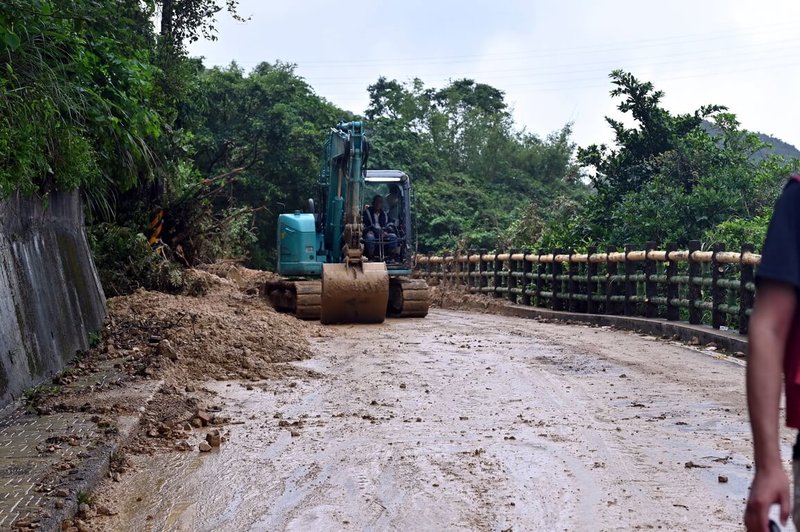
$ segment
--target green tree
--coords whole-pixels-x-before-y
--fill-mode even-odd
[[[541,246],[581,249],[591,245],[633,245],[641,247],[649,240],[664,244],[672,242],[686,247],[690,240],[701,239],[706,247],[718,242],[735,249],[748,241],[758,244],[763,238],[769,213],[788,172],[798,166],[797,162],[762,154],[768,146],[755,134],[741,129],[736,117],[720,106],[705,106],[690,114],[673,115],[661,106],[662,92],[624,72],[616,71],[610,75],[615,86],[610,95],[621,100],[618,109],[633,119],[634,127],[625,127],[620,120],[607,119],[615,135],[616,147],[593,145],[578,151],[578,160],[597,169],[591,180],[596,191],[568,214],[547,224],[541,231]]]

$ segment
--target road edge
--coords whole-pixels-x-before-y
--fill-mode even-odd
[[[156,380],[140,397],[140,401],[135,414],[117,418],[117,424],[119,431],[116,438],[110,443],[94,450],[89,457],[83,461],[74,475],[76,479],[70,486],[71,490],[69,497],[62,499],[64,505],[60,508],[56,508],[53,501],[47,508],[49,516],[40,520],[39,525],[42,530],[61,530],[63,521],[75,518],[79,511],[78,493],[90,494],[109,473],[111,459],[115,452],[125,445],[139,427],[147,407],[163,384],[163,380]]]
[[[748,349],[747,337],[731,331],[722,331],[705,326],[665,320],[627,316],[576,313],[510,304],[486,298],[482,301],[468,300],[452,304],[447,301],[436,302],[439,308],[454,310],[468,310],[519,318],[583,323],[588,325],[613,327],[658,336],[674,337],[689,344],[700,345],[714,344],[720,349],[740,357],[745,357]]]

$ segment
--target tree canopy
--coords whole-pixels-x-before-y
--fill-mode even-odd
[[[237,65],[209,68],[187,54],[186,43],[215,36],[215,18],[224,10],[239,19],[237,0],[6,0],[0,6],[0,198],[16,192],[46,198],[51,191],[81,189],[97,253],[119,269],[133,252],[142,253],[150,236],[165,256],[189,266],[223,257],[241,259],[263,269],[274,265],[277,214],[304,207],[306,197],[315,196],[321,145],[330,126],[359,115],[340,109],[316,94],[291,63],[261,63],[248,72]],[[758,135],[742,130],[734,115],[720,105],[708,105],[684,114],[673,114],[663,106],[663,93],[630,73],[613,71],[611,95],[625,119],[606,118],[615,138],[612,146],[594,145],[576,150],[569,125],[542,137],[517,126],[503,91],[473,79],[455,79],[440,87],[429,87],[420,78],[405,82],[382,77],[366,88],[370,101],[363,114],[371,144],[370,167],[405,170],[414,182],[416,224],[420,251],[463,248],[529,247],[581,249],[591,245],[642,245],[647,241],[687,243],[691,238],[737,246],[746,240],[759,244],[784,175],[798,164],[770,154]],[[129,289],[125,274],[114,280]]]

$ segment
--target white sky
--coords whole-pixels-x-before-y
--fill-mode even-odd
[[[206,65],[225,65],[234,60],[247,70],[262,61],[292,61],[318,94],[347,110],[362,114],[368,103],[366,88],[381,75],[403,81],[419,77],[429,86],[441,87],[451,79],[468,77],[504,90],[518,126],[543,135],[573,121],[576,141],[581,145],[612,140],[603,116],[617,115],[607,76],[615,68],[624,68],[666,92],[665,104],[672,112],[689,112],[704,104],[726,104],[747,128],[773,135],[800,147],[800,2],[794,0],[510,0],[489,2],[472,0],[426,0],[339,2],[316,0],[240,0],[240,12],[252,20],[239,24],[226,15],[219,16],[219,41],[195,43],[190,52],[206,58]]]

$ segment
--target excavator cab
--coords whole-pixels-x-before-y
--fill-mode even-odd
[[[388,224],[385,230],[394,237],[385,241],[378,241],[374,248],[372,260],[386,262],[390,275],[409,275],[413,267],[414,246],[413,219],[411,209],[411,184],[409,176],[402,171],[394,170],[367,170],[365,178],[365,197],[370,198],[379,195],[383,198],[384,210],[387,214]]]

